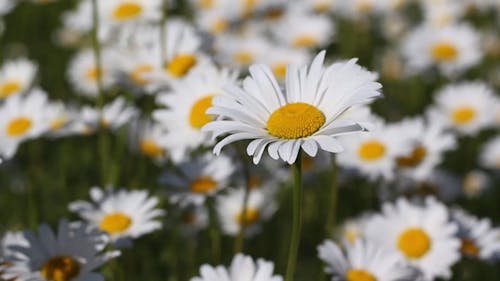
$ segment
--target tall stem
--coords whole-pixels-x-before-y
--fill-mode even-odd
[[[215,207],[215,199],[213,198],[208,198],[207,200],[209,212],[209,228],[211,244],[212,259],[214,264],[218,264],[220,260],[220,252],[221,248],[220,233],[218,223],[217,215]]]
[[[238,152],[239,152],[243,167],[243,171],[245,184],[245,190],[242,205],[242,211],[241,215],[243,219],[240,225],[240,229],[238,235],[235,240],[234,250],[234,254],[242,252],[244,245],[244,235],[246,227],[247,209],[250,192],[251,187],[250,178],[250,169],[247,161],[248,157],[246,156],[244,147],[238,146]]]
[[[292,281],[295,271],[300,240],[302,213],[302,177],[301,156],[300,151],[298,157],[296,161],[293,165],[294,182],[293,191],[293,215],[292,230],[290,242],[288,259],[286,275],[285,281]]]
[[[328,201],[328,210],[326,224],[326,234],[331,237],[334,233],[334,230],[337,218],[337,211],[339,187],[338,180],[338,169],[336,161],[335,154],[332,154],[331,162],[332,162],[331,178],[331,182],[330,195]]]

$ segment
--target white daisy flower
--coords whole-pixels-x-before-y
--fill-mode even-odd
[[[468,256],[487,261],[491,261],[500,256],[500,227],[494,228],[493,229],[491,220],[486,218],[480,219],[469,214],[465,211],[461,209],[454,209],[452,212],[452,218],[459,226],[458,237],[462,240],[461,249],[462,253]]]
[[[125,80],[127,86],[133,86],[137,90],[141,92],[152,93],[154,92],[155,88],[153,84],[154,79],[153,78],[154,73],[159,70],[160,66],[159,61],[159,56],[158,52],[153,51],[149,48],[140,47],[138,48],[130,48],[119,53],[120,60],[118,60],[118,66],[121,77]]]
[[[385,13],[389,10],[398,8],[402,6],[405,1],[399,0],[353,0],[351,1],[337,1],[334,5],[334,10],[343,16],[352,19],[359,19],[371,14],[379,15]]]
[[[492,169],[500,170],[500,135],[492,139],[487,142],[483,147],[481,151],[480,158],[480,162],[483,167],[486,167]]]
[[[3,16],[7,14],[15,7],[16,3],[16,1],[12,0],[4,0],[0,2],[0,16]]]
[[[215,48],[217,52],[216,58],[222,65],[233,68],[235,67],[246,70],[248,66],[254,63],[263,61],[266,54],[268,52],[272,49],[271,44],[266,37],[261,34],[252,32],[236,35],[222,35],[216,37]]]
[[[422,1],[424,20],[425,23],[436,27],[442,27],[453,24],[457,23],[460,19],[463,14],[463,5],[457,1],[441,1],[425,0],[427,1]]]
[[[371,218],[372,214],[367,213],[358,217],[346,220],[338,229],[336,235],[343,244],[347,244],[354,245],[358,241],[364,239],[365,228],[366,224]]]
[[[25,96],[21,96],[17,95],[9,98],[0,106],[0,156],[10,159],[15,153],[19,144],[27,140],[35,138],[41,135],[47,131],[49,127],[47,120],[46,110],[48,105],[46,93],[38,89],[34,89]]]
[[[225,8],[213,9],[206,11],[200,11],[195,18],[196,25],[203,31],[207,32],[213,35],[219,35],[223,34],[228,31],[231,26],[231,14],[227,12]]]
[[[162,145],[161,142],[165,135],[165,130],[157,123],[149,121],[143,121],[138,123],[135,130],[139,136],[133,138],[134,144],[140,153],[153,159],[160,164],[166,160],[168,152]]]
[[[232,84],[236,83],[237,73],[226,69],[219,69],[212,65],[195,71],[184,79],[177,82],[173,82],[171,91],[160,93],[157,99],[158,103],[168,108],[155,110],[153,113],[153,118],[168,131],[164,137],[162,143],[170,152],[171,156],[174,161],[180,161],[188,154],[200,146],[211,145],[210,134],[200,131],[204,125],[213,120],[213,116],[205,113],[208,108],[212,106],[212,99],[217,96],[223,94],[223,87],[228,84]]]
[[[11,249],[18,246],[25,247],[29,245],[28,241],[24,237],[22,232],[18,231],[13,232],[12,231],[6,232],[0,240],[0,275],[2,275],[1,271],[3,266],[9,266],[2,264],[6,259],[18,257],[23,257],[13,249]]]
[[[281,47],[277,46],[269,50],[264,56],[263,60],[271,69],[273,73],[279,82],[284,82],[286,77],[286,71],[289,64],[301,65],[305,65],[310,59],[310,54],[306,50],[302,49],[297,49],[286,47]]]
[[[443,278],[451,278],[451,266],[460,259],[460,242],[455,236],[458,229],[457,225],[449,221],[449,214],[446,206],[436,201],[435,199],[428,197],[423,206],[413,204],[402,198],[398,199],[395,204],[389,203],[384,204],[382,210],[382,214],[374,215],[372,219],[366,224],[366,233],[367,239],[396,252],[411,265],[419,269],[425,277],[424,280],[433,280],[438,277]]]
[[[195,157],[191,161],[179,164],[178,168],[180,172],[179,174],[168,171],[161,177],[161,181],[169,186],[169,198],[172,203],[186,206],[191,204],[198,205],[203,204],[207,196],[212,196],[220,190],[228,186],[229,179],[235,169],[233,161],[229,157],[225,156],[216,157],[209,152],[200,156]]]
[[[92,187],[90,193],[92,202],[80,201],[76,201],[69,204],[69,209],[76,213],[86,221],[89,225],[106,233],[110,236],[111,240],[116,243],[125,245],[129,243],[131,239],[135,239],[162,228],[162,223],[156,219],[165,215],[165,211],[158,208],[159,198],[149,196],[148,191],[138,190],[128,191],[123,189],[113,190],[103,190],[97,187]]]
[[[461,82],[463,83],[449,85],[438,92],[435,99],[435,106],[429,110],[429,120],[433,120],[440,119],[445,125],[454,129],[463,135],[475,135],[481,130],[486,128],[494,122],[494,94],[492,89],[482,82]]]
[[[51,102],[47,107],[46,113],[47,121],[49,124],[49,130],[48,135],[52,137],[61,137],[70,135],[75,133],[71,129],[71,123],[77,118],[78,114],[76,110],[72,108],[68,108],[63,102]]]
[[[427,179],[431,174],[435,167],[441,163],[444,152],[455,148],[456,144],[455,137],[450,133],[445,132],[445,126],[439,120],[425,121],[421,118],[415,118],[413,119],[406,119],[399,123],[391,125],[391,128],[399,132],[400,137],[407,139],[412,148],[409,154],[398,155],[396,162],[397,166],[404,175],[420,181]]]
[[[11,96],[20,94],[26,92],[31,86],[36,74],[37,70],[37,66],[32,62],[26,59],[22,58],[19,59],[8,61],[1,66],[0,71],[0,100],[4,99]]]
[[[138,115],[138,111],[133,105],[128,105],[126,100],[122,97],[118,97],[113,101],[103,107],[100,116],[99,122],[102,127],[112,129],[110,130],[115,130],[121,127],[129,122]]]
[[[108,89],[113,85],[115,80],[111,69],[114,64],[114,57],[110,51],[111,50],[106,49],[101,52],[101,64],[102,68],[99,72],[95,63],[95,59],[93,51],[89,49],[84,49],[75,55],[72,60],[67,71],[68,78],[74,88],[81,94],[85,96],[95,98],[98,94],[97,80],[99,76],[101,76],[103,89]]]
[[[407,36],[403,44],[402,49],[403,54],[407,61],[410,71],[422,72],[431,67],[437,67],[440,72],[448,76],[452,76],[460,73],[474,66],[479,63],[482,56],[479,33],[467,24],[463,24],[449,25],[439,28],[429,25],[423,25],[418,27]]]
[[[99,128],[100,124],[100,111],[92,107],[88,106],[84,106],[77,112],[75,118],[73,122],[69,124],[68,131],[77,134],[85,135],[89,135],[95,132]]]
[[[480,196],[488,187],[490,183],[490,179],[486,173],[482,171],[478,170],[472,170],[465,175],[462,186],[462,190],[466,197],[470,198],[474,198]],[[498,155],[500,156],[500,152]]]
[[[209,212],[203,204],[198,206],[190,206],[183,210],[182,211],[180,219],[176,221],[180,221],[182,231],[187,234],[194,234],[204,229],[206,229],[209,224]]]
[[[103,20],[115,25],[120,25],[128,23],[147,22],[151,22],[159,20],[161,18],[162,4],[162,0],[108,0],[99,2],[100,6],[100,13]]]
[[[191,278],[190,281],[283,281],[282,277],[277,275],[273,275],[274,267],[274,263],[259,259],[255,262],[253,260],[250,256],[246,256],[242,254],[235,255],[229,268],[227,268],[221,265],[215,267],[205,264],[200,267],[200,276]]]
[[[277,208],[277,205],[272,194],[269,193],[269,191],[261,189],[255,189],[250,190],[246,208],[244,211],[243,205],[245,193],[244,188],[238,188],[228,192],[227,194],[217,196],[217,211],[222,230],[225,234],[234,236],[238,234],[242,226],[245,225],[245,231],[247,235],[255,235],[260,229],[260,223],[268,219],[273,215]]]
[[[337,244],[330,240],[327,240],[317,247],[319,256],[327,265],[325,271],[334,275],[332,280],[365,281],[413,281],[418,279],[418,272],[414,269],[405,265],[402,259],[396,252],[392,252],[368,241],[358,240],[351,245],[346,244],[344,252]]]
[[[226,134],[230,134],[215,146],[214,153],[219,154],[222,148],[232,142],[247,139],[252,140],[247,149],[248,155],[253,155],[254,164],[259,162],[267,146],[270,156],[274,159],[282,159],[290,164],[294,163],[301,147],[308,155],[315,157],[319,148],[334,153],[340,152],[344,149],[337,140],[337,135],[361,131],[365,128],[356,120],[351,119],[346,112],[353,106],[370,102],[380,94],[381,85],[375,81],[377,75],[362,68],[353,60],[333,64],[325,68],[323,64],[325,52],[321,52],[309,66],[290,65],[287,71],[285,93],[284,95],[269,67],[262,65],[254,65],[250,67],[250,77],[245,78],[242,88],[234,85],[226,87],[226,95],[214,98],[213,107],[207,110],[207,114],[213,114],[230,119],[212,121],[202,129],[213,133],[215,137]]]
[[[25,232],[24,236],[28,243],[25,245],[16,246],[13,250],[15,257],[7,261],[10,265],[6,267],[1,278],[8,280],[14,279],[20,281],[46,281],[50,280],[65,281],[91,281],[104,280],[104,278],[100,273],[92,272],[104,264],[110,259],[119,255],[119,252],[102,252],[105,244],[101,233],[93,232],[89,232],[83,224],[77,228],[70,228],[67,221],[62,220],[59,223],[57,234],[47,225],[43,224],[39,226],[37,235],[30,231]]]
[[[408,140],[402,137],[399,131],[384,125],[382,121],[378,120],[379,125],[376,130],[369,132],[363,132],[359,134],[347,136],[343,136],[339,138],[343,147],[346,148],[344,152],[339,154],[337,158],[339,165],[358,169],[362,173],[366,175],[373,180],[381,176],[385,179],[392,180],[394,176],[394,172],[396,165],[396,157],[399,155],[406,155],[412,148]]]

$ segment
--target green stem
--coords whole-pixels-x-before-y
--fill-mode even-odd
[[[331,159],[332,163],[331,178],[331,185],[327,216],[326,225],[326,232],[327,236],[332,237],[334,233],[334,229],[336,224],[339,192],[339,187],[337,175],[338,173],[338,169],[336,161],[335,154],[333,154]]]
[[[293,213],[292,232],[290,241],[287,267],[285,281],[289,281],[293,280],[293,278],[297,261],[297,257],[299,248],[302,214],[302,179],[301,155],[300,152],[296,161],[293,165],[294,182],[293,191]]]
[[[218,225],[218,221],[217,214],[215,208],[215,199],[213,198],[208,198],[207,201],[209,212],[209,221],[210,219],[209,225],[210,223],[209,228],[211,244],[212,260],[214,264],[218,264],[220,261],[220,252],[221,248],[220,233]]]
[[[246,225],[247,209],[250,192],[251,187],[250,184],[250,171],[246,155],[244,149],[246,148],[238,147],[238,149],[242,163],[243,167],[244,178],[245,184],[245,189],[244,196],[242,204],[242,213],[243,223],[240,224],[240,229],[238,235],[235,240],[234,250],[234,254],[242,252],[244,247],[244,236]]]

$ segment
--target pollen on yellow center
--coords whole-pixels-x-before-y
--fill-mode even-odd
[[[469,106],[465,106],[455,109],[452,113],[452,118],[453,122],[457,125],[464,125],[470,122],[475,118],[476,114],[476,110],[473,108]]]
[[[412,259],[416,259],[420,258],[426,254],[430,250],[432,242],[430,238],[427,233],[423,230],[419,228],[409,228],[400,234],[399,238],[397,242],[397,246],[402,253],[408,258]]]
[[[324,124],[326,120],[325,116],[319,109],[312,105],[305,103],[300,102],[296,103],[292,103],[284,105],[272,113],[267,121],[267,131],[273,136],[284,139],[297,139],[307,137],[312,135],[320,129]]]
[[[128,20],[133,19],[140,15],[143,9],[143,8],[139,3],[131,1],[127,1],[122,3],[114,10],[113,15],[114,19],[121,20]]]
[[[191,109],[189,116],[189,121],[191,126],[196,129],[201,129],[202,127],[213,119],[213,116],[209,114],[206,114],[207,109],[212,106],[212,100],[214,96],[215,95],[210,95],[202,98],[201,98],[194,103]]]
[[[358,150],[358,154],[361,159],[365,161],[374,161],[378,160],[384,156],[386,152],[386,146],[381,142],[377,140],[370,140],[361,144]]]
[[[167,64],[166,69],[172,76],[177,77],[182,77],[186,75],[197,63],[197,59],[194,55],[188,54],[179,54],[171,59],[171,61]]]
[[[163,148],[159,146],[156,142],[150,139],[142,139],[140,142],[139,147],[140,145],[140,151],[144,154],[151,157],[158,157],[162,156],[164,152]]]
[[[456,46],[451,43],[447,42],[442,42],[435,44],[432,48],[431,53],[433,58],[437,61],[443,62],[447,62],[452,61],[456,59],[458,55],[458,50]]]
[[[419,165],[425,158],[427,154],[427,152],[426,148],[420,145],[416,147],[415,147],[412,152],[408,155],[396,158],[397,164],[401,167],[415,167]]]
[[[293,40],[292,44],[294,47],[305,48],[309,48],[314,47],[317,43],[317,39],[313,36],[309,34],[304,34],[297,37]]]
[[[102,230],[110,234],[117,234],[122,233],[128,229],[132,223],[132,219],[127,215],[121,212],[114,212],[106,215],[104,217],[101,221],[99,227]]]
[[[31,127],[32,127],[33,123],[31,119],[27,117],[22,116],[13,119],[9,122],[6,128],[6,134],[9,136],[14,137],[18,137],[23,135],[28,132]]]
[[[149,81],[144,76],[144,75],[153,71],[154,69],[153,65],[147,64],[140,64],[134,68],[130,74],[130,78],[137,84],[140,85],[144,85],[148,83]]]
[[[377,279],[369,272],[365,270],[361,269],[351,269],[347,271],[346,276],[346,281],[377,281]]]
[[[280,63],[275,64],[272,66],[272,70],[276,77],[280,80],[284,80],[286,75],[287,68],[287,64],[286,62],[282,62]]]
[[[239,51],[234,54],[234,58],[236,62],[243,65],[247,65],[253,63],[254,61],[254,55],[250,51],[242,50],[240,51]]]
[[[244,213],[242,210],[241,212],[237,214],[235,218],[238,223],[242,225],[250,225],[255,223],[259,220],[260,216],[260,213],[258,209],[252,208],[247,208]]]
[[[58,256],[52,258],[45,262],[40,271],[41,275],[43,276],[45,280],[50,281],[68,281],[74,278],[79,275],[80,269],[80,265],[74,258],[66,256]]]
[[[217,19],[219,20],[214,21],[212,25],[211,31],[215,34],[219,34],[226,31],[228,29],[229,25],[228,21],[224,19]]]
[[[88,68],[85,74],[88,79],[92,81],[96,81],[102,74],[102,70],[103,69],[99,70],[95,67]]]
[[[217,187],[217,184],[215,180],[208,176],[203,176],[196,179],[191,183],[190,188],[191,192],[200,193],[207,193],[213,190]]]
[[[461,249],[462,253],[472,256],[478,256],[480,251],[475,242],[470,239],[464,238],[463,240],[462,238]]]
[[[10,80],[0,84],[0,98],[4,98],[9,96],[15,93],[20,91],[22,89],[22,85],[19,81],[15,80]]]

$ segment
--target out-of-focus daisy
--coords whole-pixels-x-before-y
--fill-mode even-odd
[[[106,0],[108,1],[99,2],[100,6],[100,12],[103,20],[107,21],[112,24],[117,25],[128,23],[141,21],[146,22],[152,22],[160,19],[162,8],[162,0]]]
[[[333,241],[327,240],[318,246],[318,255],[327,265],[325,271],[333,275],[333,280],[362,281],[408,281],[417,280],[418,275],[416,270],[404,265],[400,256],[395,252],[390,251],[370,242],[358,240],[351,245],[346,243],[345,252]]]
[[[12,0],[4,0],[0,2],[0,16],[2,16],[10,12],[15,6],[16,2]]]
[[[425,23],[436,27],[443,27],[447,25],[455,24],[459,20],[463,13],[462,9],[463,5],[457,1],[442,1],[424,0],[426,1],[421,1],[423,6],[424,20]]]
[[[24,59],[19,59],[8,61],[0,67],[0,100],[4,99],[8,97],[22,93],[26,91],[31,85],[34,79],[37,70],[37,66],[32,62],[28,60],[23,58]]]
[[[139,152],[144,155],[149,157],[160,163],[162,163],[166,159],[168,152],[161,144],[161,140],[165,137],[165,130],[158,124],[154,122],[142,121],[135,126],[138,136],[133,138],[134,144]]]
[[[138,112],[136,108],[131,105],[128,105],[126,100],[122,97],[118,97],[113,101],[103,107],[100,116],[99,122],[101,126],[108,129],[115,130],[119,128],[127,123],[136,116]]]
[[[488,187],[490,183],[490,179],[485,172],[478,170],[472,170],[466,174],[463,180],[462,189],[466,197],[471,198],[477,197],[481,195]]]
[[[27,241],[27,245],[19,245],[12,249],[16,257],[6,261],[10,264],[8,265],[3,273],[2,277],[7,280],[17,280],[21,281],[36,280],[71,281],[87,281],[104,280],[104,278],[100,273],[92,272],[104,264],[110,259],[119,255],[119,252],[103,252],[104,245],[102,234],[97,232],[89,232],[84,224],[76,228],[70,227],[67,221],[62,220],[59,223],[57,234],[47,225],[43,224],[39,226],[37,234],[28,231],[24,234]]]
[[[491,261],[496,258],[500,257],[500,228],[493,228],[491,220],[486,218],[480,219],[469,214],[465,211],[460,209],[454,209],[452,213],[452,218],[459,226],[458,237],[462,240],[461,249],[462,253],[468,256],[481,259],[482,260]]]
[[[412,147],[409,153],[397,156],[396,161],[397,166],[405,175],[417,180],[425,180],[431,174],[433,170],[442,160],[442,154],[446,151],[454,148],[456,142],[454,136],[450,133],[445,133],[445,126],[437,120],[432,120],[432,122],[426,122],[420,118],[407,119],[390,127],[399,132],[399,135],[408,140],[408,144]]]
[[[274,263],[259,259],[255,262],[250,256],[246,256],[242,254],[235,255],[229,268],[227,268],[221,265],[215,267],[205,264],[200,267],[200,276],[191,278],[190,281],[263,281],[283,281],[282,277],[277,275],[273,275],[274,267]]]
[[[69,129],[71,124],[75,119],[78,113],[72,109],[67,107],[64,103],[60,102],[51,102],[48,106],[46,112],[47,121],[49,124],[49,135],[55,137],[66,136],[75,132]]]
[[[180,221],[181,228],[184,233],[191,234],[196,233],[204,229],[208,226],[209,222],[209,211],[202,204],[197,206],[190,206],[181,211],[180,217],[179,221]]]
[[[247,235],[252,235],[259,231],[260,226],[259,223],[268,219],[273,215],[277,208],[275,201],[272,194],[269,194],[269,191],[260,189],[254,189],[250,190],[247,204],[245,210],[243,207],[245,192],[244,188],[237,188],[217,197],[217,211],[223,232],[229,235],[237,235],[242,227],[244,226]]]
[[[0,277],[2,274],[1,272],[3,267],[8,266],[8,265],[1,264],[6,260],[10,258],[14,258],[20,254],[11,248],[18,246],[29,246],[28,242],[23,235],[23,233],[19,231],[20,232],[6,232],[0,240]]]
[[[392,179],[394,175],[394,171],[396,164],[395,158],[399,155],[404,155],[412,150],[411,145],[408,140],[401,137],[400,132],[383,124],[381,120],[376,130],[369,132],[365,132],[355,135],[347,136],[343,136],[339,139],[346,151],[338,155],[337,159],[339,164],[343,166],[355,168],[372,179],[375,179],[380,176],[386,179]]]
[[[90,135],[98,129],[100,125],[100,112],[95,108],[88,106],[83,106],[76,114],[73,122],[69,124],[68,131],[77,134],[86,135]]]
[[[225,35],[216,37],[215,47],[217,51],[217,59],[224,65],[228,67],[237,67],[245,70],[250,65],[254,63],[263,61],[264,56],[271,49],[271,43],[264,37],[262,35],[250,33],[251,34],[235,35]]]
[[[221,189],[227,187],[229,179],[235,169],[234,165],[229,157],[225,156],[216,157],[209,153],[194,157],[190,162],[181,163],[178,167],[180,173],[176,173],[168,171],[162,176],[161,181],[168,185],[169,200],[173,203],[178,203],[184,206],[191,204],[199,205],[203,203],[207,196],[212,196]]]
[[[441,119],[445,125],[454,129],[460,133],[466,135],[473,135],[492,124],[494,119],[494,96],[493,92],[486,84],[479,82],[464,82],[457,84],[452,84],[446,87],[437,93],[435,100],[435,106],[429,110],[429,120]]]
[[[500,136],[498,136],[490,140],[483,146],[480,157],[480,161],[482,166],[493,169],[499,170],[500,168]]]
[[[163,140],[163,145],[167,148],[171,148],[170,151],[171,156],[174,161],[179,161],[193,150],[201,146],[211,145],[210,134],[200,131],[204,125],[213,120],[213,116],[205,113],[208,108],[212,106],[212,99],[217,96],[223,94],[223,87],[228,84],[232,84],[236,83],[237,73],[224,69],[219,70],[214,66],[208,66],[197,70],[181,81],[172,83],[172,90],[159,95],[156,101],[167,108],[155,110],[152,115],[156,121],[165,128],[167,132]]]
[[[286,78],[286,71],[289,64],[301,65],[305,65],[310,59],[309,53],[305,50],[301,49],[297,49],[286,47],[279,47],[277,46],[273,48],[268,50],[264,55],[263,60],[271,69],[276,78],[280,82],[284,82]]]
[[[0,107],[0,155],[6,158],[11,158],[15,153],[19,144],[29,139],[35,138],[46,132],[49,126],[46,114],[46,108],[48,104],[47,99],[47,95],[39,89],[35,89],[25,96],[14,96],[6,100]]]
[[[98,93],[97,81],[100,76],[103,88],[106,89],[113,85],[114,81],[115,80],[111,69],[114,64],[113,56],[110,51],[106,49],[102,51],[101,58],[102,62],[101,63],[102,68],[99,72],[95,63],[94,54],[90,49],[84,49],[74,56],[70,64],[67,72],[69,80],[75,89],[81,94],[90,97],[96,97]]]
[[[379,244],[391,250],[397,251],[403,259],[420,270],[425,277],[425,280],[433,280],[438,277],[447,278],[451,277],[451,266],[460,259],[460,255],[459,250],[460,246],[460,242],[455,236],[458,229],[457,225],[449,221],[449,214],[446,206],[438,202],[429,196],[423,206],[410,203],[405,199],[398,199],[395,204],[387,203],[383,205],[382,214],[376,215],[367,223],[366,230],[367,239]]]
[[[336,235],[342,243],[347,244],[354,245],[358,241],[364,239],[364,234],[365,230],[364,230],[366,223],[371,219],[371,214],[367,213],[355,218],[349,219],[347,220],[340,226]]]
[[[162,227],[162,223],[156,219],[166,214],[165,212],[157,207],[159,200],[155,197],[151,197],[147,191],[141,191],[137,190],[129,191],[123,189],[113,190],[103,190],[97,187],[93,187],[90,192],[92,202],[78,201],[70,203],[69,208],[71,211],[76,213],[93,227],[107,233],[113,241],[119,244],[128,244],[131,239],[135,239],[159,229]]]
[[[341,152],[343,148],[336,138],[337,135],[362,131],[365,127],[359,124],[361,120],[353,120],[346,112],[353,106],[369,102],[380,95],[381,85],[375,81],[377,75],[362,68],[353,60],[346,62],[335,63],[328,67],[323,66],[325,52],[321,52],[309,66],[290,65],[287,71],[285,93],[283,93],[269,67],[262,65],[253,65],[250,69],[251,76],[245,79],[242,88],[234,85],[226,87],[227,95],[214,98],[212,107],[207,112],[230,120],[218,120],[208,123],[203,129],[214,133],[214,137],[230,134],[215,146],[214,151],[218,155],[222,148],[232,142],[247,139],[252,140],[247,148],[248,155],[253,155],[253,163],[258,163],[267,146],[270,156],[274,159],[282,159],[290,164],[294,163],[301,148],[309,155],[315,157],[319,148],[334,153]]]
[[[130,85],[134,86],[136,89],[150,93],[155,89],[152,84],[153,80],[152,76],[155,71],[157,71],[160,66],[159,61],[159,54],[150,48],[140,47],[135,48],[131,48],[123,51],[120,55],[122,59],[118,61],[120,70],[122,72],[124,80]]]
[[[480,37],[477,31],[467,24],[462,24],[450,25],[440,28],[429,25],[423,25],[418,27],[409,34],[405,40],[403,46],[402,51],[408,63],[410,71],[415,71],[420,72],[433,67],[437,67],[439,71],[448,76],[455,75],[462,72],[479,63],[482,56],[480,44]]]

